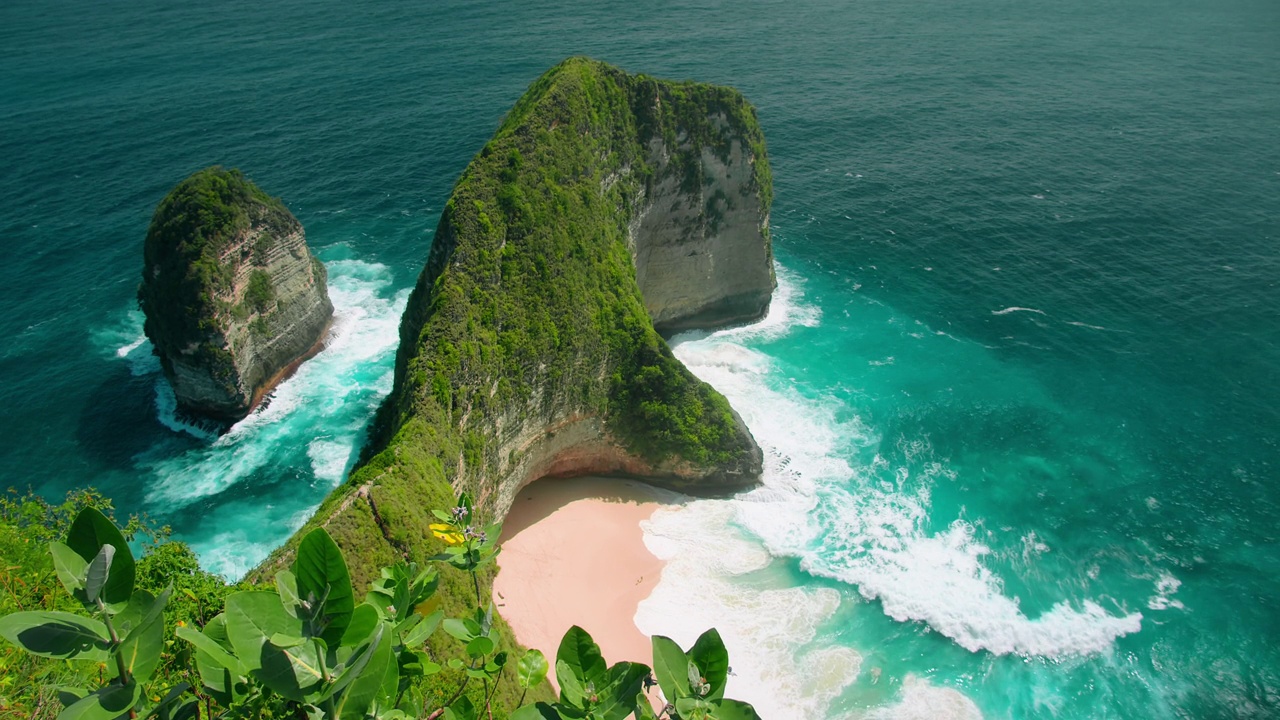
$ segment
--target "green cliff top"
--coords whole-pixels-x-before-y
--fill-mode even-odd
[[[650,140],[663,140],[672,156],[666,172],[684,172],[698,183],[695,161],[704,147],[727,154],[723,125],[752,152],[757,192],[767,212],[770,183],[763,139],[753,110],[736,90],[693,83],[674,83],[627,73],[597,61],[573,57],[550,70],[533,84],[459,178],[441,217],[428,260],[403,316],[394,390],[378,414],[369,456],[294,537],[256,572],[267,578],[284,562],[301,536],[324,525],[349,558],[356,588],[366,587],[374,569],[401,556],[420,561],[444,549],[430,533],[431,507],[448,507],[458,490],[470,493],[482,514],[495,516],[496,486],[517,459],[517,450],[500,450],[500,435],[523,425],[540,430],[555,416],[601,417],[609,434],[631,453],[653,463],[674,460],[703,467],[749,468],[758,449],[720,394],[688,372],[653,328],[636,283],[627,230],[658,170],[649,165]],[[472,590],[457,573],[443,573],[442,595],[465,599]]]
[[[149,227],[144,246],[143,281],[138,292],[139,304],[147,315],[146,334],[159,348],[182,347],[205,341],[215,315],[228,309],[220,306],[216,296],[229,290],[239,258],[224,260],[220,257],[234,239],[255,226],[266,229],[265,239],[298,232],[300,224],[279,199],[269,196],[235,169],[227,170],[217,165],[197,172],[179,183],[158,205]]]

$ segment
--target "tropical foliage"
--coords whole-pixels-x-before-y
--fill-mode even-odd
[[[483,606],[477,573],[497,556],[499,526],[474,527],[471,500],[464,494],[449,511],[434,510],[433,532],[448,545],[434,560],[471,575],[477,605],[463,617],[448,617],[440,607],[438,570],[403,562],[382,568],[363,601],[358,603],[344,556],[325,529],[314,529],[300,541],[291,569],[277,571],[273,585],[199,594],[191,590],[187,550],[152,552],[148,558],[161,558],[141,572],[125,536],[106,514],[90,503],[79,510],[63,538],[47,544],[54,574],[79,612],[56,609],[26,609],[0,616],[0,636],[32,656],[84,666],[85,672],[64,674],[51,690],[61,707],[58,720],[301,718],[335,720],[471,720],[508,716],[514,720],[657,720],[749,720],[757,717],[749,705],[724,698],[729,658],[714,629],[703,635],[687,654],[668,638],[653,638],[657,681],[648,666],[625,661],[608,666],[588,632],[576,626],[563,637],[554,662],[559,698],[547,698],[548,661],[539,650],[525,650],[516,663],[499,647],[493,603]],[[197,622],[167,624],[171,600],[179,595],[195,602]],[[448,659],[432,653],[424,643],[439,630],[455,640],[461,651]],[[184,585],[176,595],[173,581],[156,595],[137,582],[142,575],[169,575]],[[495,702],[496,691],[513,676],[521,698],[510,706]],[[453,671],[455,679],[447,697],[435,693],[429,679]],[[646,690],[656,683],[669,701],[657,714]],[[38,516],[38,500],[4,507]],[[204,607],[216,595],[222,611]]]

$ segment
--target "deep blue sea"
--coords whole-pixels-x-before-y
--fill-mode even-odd
[[[766,487],[740,498],[661,511],[646,526],[646,543],[669,562],[661,584],[635,617],[640,628],[684,640],[715,623],[732,650],[732,694],[753,701],[766,718],[1259,718],[1280,716],[1280,4],[1270,0],[817,0],[714,2],[250,2],[186,3],[5,0],[0,6],[0,464],[3,483],[53,496],[89,484],[175,528],[210,568],[235,577],[291,533],[352,465],[370,415],[390,387],[397,323],[453,181],[531,80],[566,55],[589,54],[636,72],[736,85],[755,103],[768,140],[777,191],[772,220],[781,283],[769,319],[750,327],[677,339],[677,355],[731,398],[768,454]],[[220,437],[178,422],[134,305],[144,232],[157,201],[185,175],[213,163],[237,167],[293,209],[329,270],[338,323],[332,345],[278,390],[267,408]]]

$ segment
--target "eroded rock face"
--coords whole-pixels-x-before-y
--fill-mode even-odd
[[[143,277],[138,300],[146,316],[145,329],[182,410],[226,423],[245,417],[270,389],[302,361],[321,348],[334,311],[327,294],[325,267],[308,251],[302,226],[279,200],[266,195],[238,172],[215,167],[200,171],[180,183],[158,206],[146,238]]]
[[[656,172],[629,230],[638,286],[656,330],[666,336],[685,330],[719,327],[758,320],[766,313],[776,284],[771,253],[767,188],[761,188],[756,172],[756,156],[750,143],[722,112],[709,117],[709,126],[718,136],[711,142],[696,147],[688,134],[677,138],[674,149],[662,136],[650,138],[646,143],[649,164]],[[672,162],[674,155],[686,155],[684,164]]]

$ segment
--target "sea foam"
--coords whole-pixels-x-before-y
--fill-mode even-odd
[[[194,436],[201,444],[175,452],[173,444],[162,440],[135,460],[147,479],[146,499],[160,514],[197,506],[204,521],[198,529],[178,527],[176,536],[192,545],[208,569],[235,578],[247,571],[303,523],[329,490],[341,483],[363,443],[365,428],[380,402],[391,389],[399,322],[410,291],[403,290],[388,297],[393,278],[387,266],[354,260],[329,261],[329,293],[335,309],[333,325],[324,349],[276,387],[263,405],[220,436],[214,429],[178,416],[174,397],[144,339],[136,336],[120,346],[117,355],[128,360],[133,374],[155,374],[157,420],[170,430]],[[141,333],[140,313],[129,318]],[[245,488],[252,488],[259,496],[245,499]]]
[[[819,325],[822,316],[804,302],[802,283],[782,269],[776,300],[762,323],[704,335],[675,338],[674,352],[694,373],[720,390],[739,412],[766,454],[763,487],[726,501],[701,501],[658,513],[645,528],[648,547],[668,563],[661,582],[636,615],[637,624],[644,632],[668,634],[687,645],[701,629],[715,625],[726,639],[738,677],[730,689],[775,717],[820,717],[857,675],[861,659],[855,650],[820,640],[819,628],[835,614],[840,596],[818,588],[760,586],[754,578],[776,557],[798,558],[803,571],[847,583],[897,621],[922,621],[967,650],[1054,658],[1107,651],[1117,637],[1140,630],[1140,613],[1112,613],[1090,598],[1065,598],[1037,617],[1028,617],[983,560],[990,552],[965,519],[932,518],[931,489],[955,476],[945,462],[932,461],[928,437],[896,440],[891,453],[880,452],[882,438],[837,397],[806,397],[775,371],[773,358],[752,346],[784,336],[794,327]],[[977,707],[959,691],[920,683],[906,684],[897,703],[875,717],[918,717],[935,711],[945,717],[977,717]],[[814,688],[812,677],[793,668],[814,667],[801,659],[817,652],[841,669]],[[1029,561],[1049,549],[1024,530],[1020,533]]]

